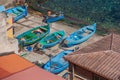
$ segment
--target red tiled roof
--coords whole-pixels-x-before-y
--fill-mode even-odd
[[[0,56],[0,78],[2,78],[14,73],[21,71],[34,65],[35,64],[33,64],[30,62],[26,60],[15,54],[9,54],[11,55]],[[1,76],[1,74],[2,74],[2,75]]]
[[[0,80],[65,80],[59,76],[55,75],[40,68],[28,61],[23,58],[22,58],[19,56],[15,54],[8,54],[10,55],[0,56]]]
[[[88,70],[101,76],[108,79],[109,80],[120,80],[120,79],[117,78],[120,78],[120,53],[119,53],[109,50],[105,51],[102,51],[94,52],[83,54],[72,54],[65,57],[68,61],[75,64]]]
[[[111,51],[112,50],[113,50],[120,53],[120,35],[113,34],[113,38]]]
[[[74,53],[86,53],[99,51],[108,50],[112,50],[118,52],[120,52],[120,35],[115,34],[111,34],[106,36],[105,37],[98,41],[83,48],[76,52]]]
[[[32,67],[28,69],[15,74],[1,80],[66,80],[61,77],[48,72],[36,66],[35,66],[33,67]]]
[[[7,76],[11,74],[11,73],[1,68],[0,69],[0,79]]]

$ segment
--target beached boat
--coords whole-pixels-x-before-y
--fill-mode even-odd
[[[81,28],[78,30],[72,33],[67,37],[65,39],[63,43],[68,47],[70,47],[81,43],[87,40],[92,36],[93,36],[93,35],[96,31],[96,23],[95,23],[91,25],[85,26],[82,28]]]
[[[0,5],[0,12],[6,11],[5,10],[5,9],[4,5]]]
[[[63,40],[64,36],[65,36],[65,32],[63,30],[57,31],[52,33],[45,37],[37,43],[40,43],[36,45],[40,45],[40,48],[43,49],[48,48],[54,46]]]
[[[64,60],[64,58],[63,57],[73,52],[73,50],[65,50],[67,51],[63,51],[61,52],[57,55],[52,58],[45,64],[43,68],[48,71],[52,73],[57,74],[61,72],[66,69],[69,65],[68,61]]]
[[[46,19],[42,20],[47,23],[50,23],[58,21],[64,19],[64,14],[60,13],[62,14],[57,15],[55,14],[48,17],[48,16],[44,18]]]
[[[44,37],[50,32],[50,28],[49,25],[44,25],[46,26],[39,26],[31,29],[21,34],[16,37],[18,40],[19,44],[24,44],[22,45],[27,46],[33,44],[38,41]]]
[[[20,19],[26,16],[27,16],[28,13],[27,8],[26,6],[19,6],[12,8],[8,9],[5,11],[7,15],[12,14],[14,19],[14,23],[15,22]]]

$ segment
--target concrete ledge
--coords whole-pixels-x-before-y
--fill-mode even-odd
[[[6,56],[4,55],[14,54],[14,52],[12,51],[10,52],[6,52],[0,53],[0,56]]]

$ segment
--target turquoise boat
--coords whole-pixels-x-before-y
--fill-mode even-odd
[[[81,28],[78,30],[72,33],[67,37],[65,38],[64,42],[63,42],[66,47],[70,47],[81,43],[84,42],[94,35],[94,34],[96,31],[96,23],[94,23],[94,24],[86,26],[85,26],[82,28]]]
[[[7,15],[10,14],[11,14],[15,17],[13,17],[14,22],[15,22],[24,17],[28,15],[28,11],[26,6],[18,6],[16,7],[15,7],[8,9],[5,11]]]
[[[31,29],[21,34],[16,37],[18,40],[19,44],[23,44],[23,46],[27,46],[33,44],[37,42],[47,35],[50,31],[50,26],[48,25],[44,25],[46,26],[39,26]]]
[[[63,57],[73,52],[73,50],[67,50],[60,52],[60,53],[52,58],[45,64],[43,68],[48,71],[52,73],[57,74],[68,68],[69,64],[68,61],[66,61]]]
[[[38,42],[40,44],[37,44],[41,46],[39,47],[42,49],[48,48],[54,46],[63,40],[64,36],[65,36],[65,32],[62,30],[58,31],[57,31],[50,34],[45,37]]]

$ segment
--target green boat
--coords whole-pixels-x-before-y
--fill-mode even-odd
[[[42,49],[48,48],[54,46],[63,40],[64,36],[65,36],[65,32],[63,30],[59,30],[59,31],[54,32],[48,35],[42,39],[38,42],[40,44],[37,44],[41,47],[39,48]]]
[[[31,29],[21,34],[16,37],[17,38],[20,45],[25,46],[31,45],[42,39],[44,37],[50,32],[50,28],[49,24],[44,26],[39,26]]]

